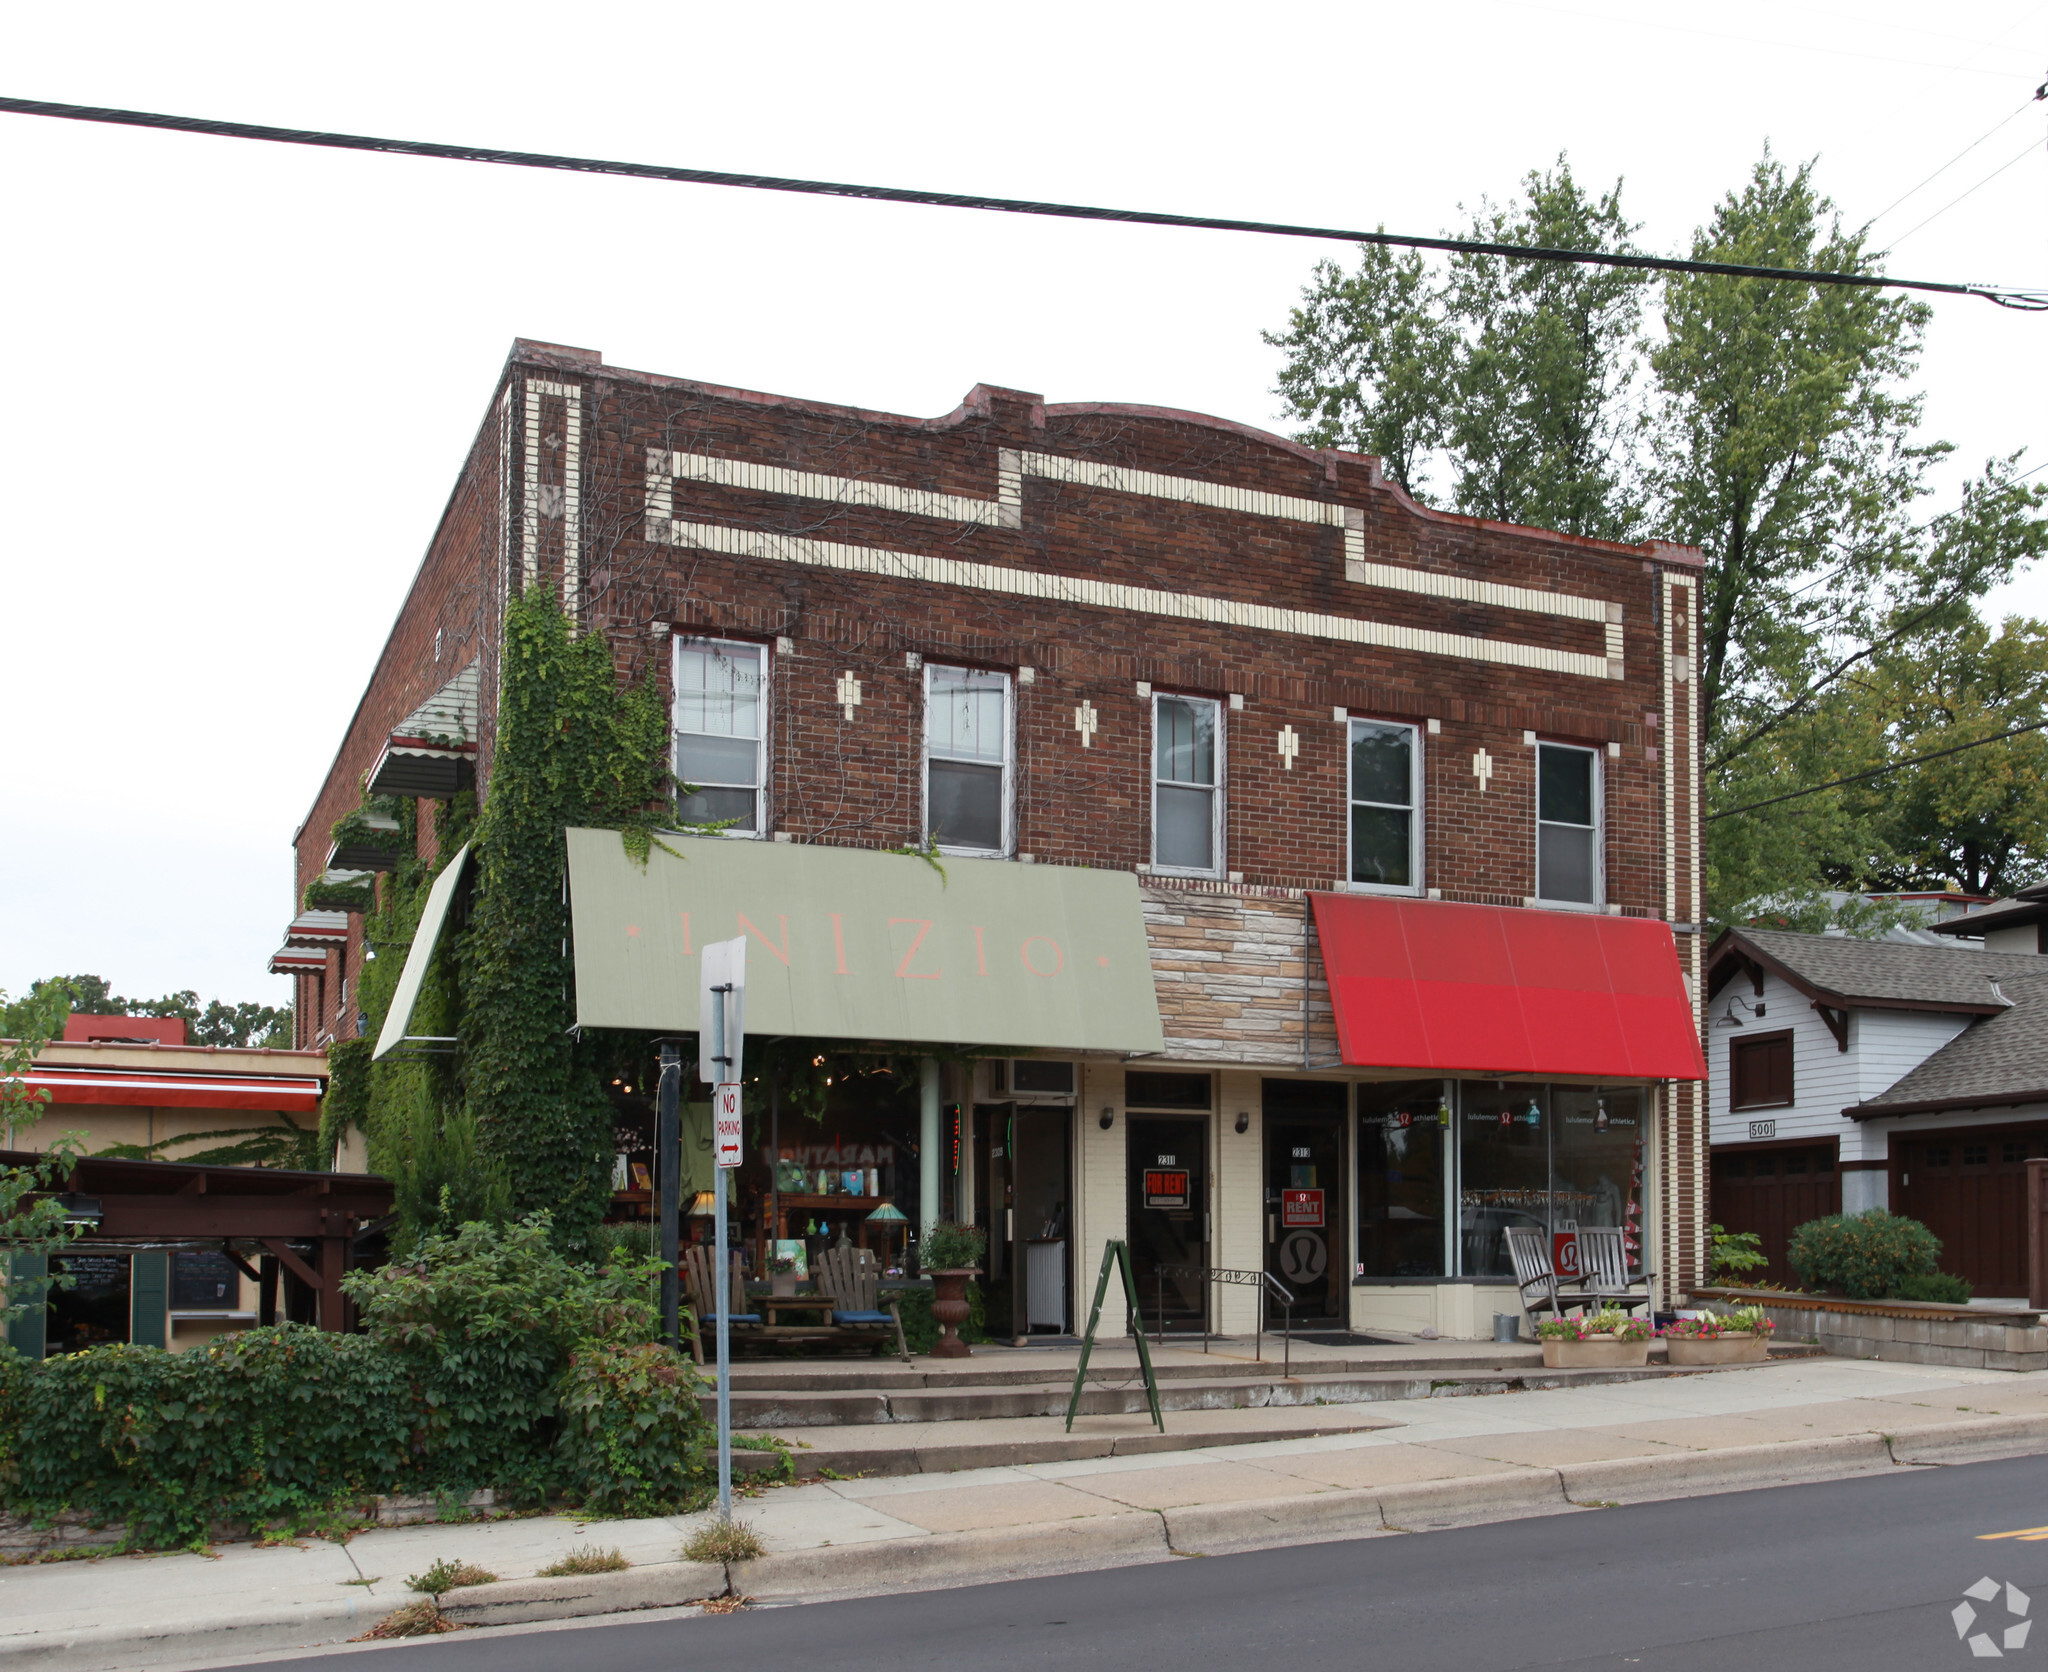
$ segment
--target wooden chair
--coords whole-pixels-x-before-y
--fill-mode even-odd
[[[819,1293],[831,1300],[833,1325],[865,1330],[893,1325],[899,1355],[906,1365],[911,1362],[902,1328],[898,1301],[892,1296],[883,1299],[879,1289],[881,1270],[873,1251],[849,1246],[828,1248],[817,1258],[814,1276]]]
[[[692,1245],[682,1250],[682,1267],[698,1343],[697,1358],[701,1364],[704,1351],[715,1343],[717,1301],[714,1283],[714,1251],[707,1245]],[[727,1268],[729,1283],[729,1324],[757,1330],[763,1323],[761,1314],[748,1310],[738,1252],[728,1253]]]
[[[1618,1227],[1581,1227],[1577,1232],[1582,1270],[1586,1273],[1583,1292],[1590,1306],[1617,1304],[1629,1312],[1639,1305],[1654,1320],[1655,1303],[1654,1272],[1645,1270],[1630,1278],[1623,1230]]]
[[[1538,1310],[1548,1310],[1555,1318],[1562,1318],[1566,1306],[1582,1308],[1589,1302],[1572,1286],[1576,1280],[1560,1280],[1554,1272],[1542,1229],[1534,1226],[1509,1226],[1504,1234],[1524,1308],[1532,1317]]]

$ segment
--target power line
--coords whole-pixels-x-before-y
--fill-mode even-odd
[[[1938,210],[1929,215],[1890,243],[1895,247],[1968,198],[2029,155],[2042,148],[2040,141],[2030,141],[2023,150]]]
[[[307,146],[864,200],[1116,223],[1241,232],[1615,268],[1974,296],[2020,311],[2048,311],[2048,291],[1900,279],[1868,273],[1822,271],[1522,245],[1111,208],[727,172],[285,128],[0,96],[0,112]]]
[[[1880,776],[1907,767],[1939,759],[2036,731],[2048,729],[2048,721],[2023,724],[2004,732],[1970,742],[1892,762],[1882,766],[1760,801],[1707,814],[1702,822],[1711,822],[1817,794],[1830,789]]]
[[[2020,106],[1946,162],[1875,215],[1868,224],[1872,225],[1881,220],[2007,126],[2034,103],[2040,101],[2048,91],[2047,86],[2033,94]]]

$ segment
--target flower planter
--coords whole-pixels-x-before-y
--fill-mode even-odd
[[[1611,1335],[1594,1335],[1582,1340],[1573,1340],[1551,1337],[1542,1341],[1545,1368],[1626,1368],[1643,1366],[1647,1363],[1649,1338],[1627,1342]]]
[[[1714,1337],[1691,1337],[1669,1336],[1665,1338],[1669,1363],[1673,1365],[1718,1365],[1762,1362],[1767,1359],[1769,1338],[1765,1335],[1743,1332]]]
[[[969,1319],[970,1307],[964,1293],[967,1279],[978,1274],[978,1268],[931,1271],[934,1286],[933,1317],[940,1327],[942,1334],[931,1352],[934,1358],[952,1359],[971,1356],[971,1349],[957,1334],[958,1327]]]
[[[770,1273],[771,1295],[778,1297],[794,1296],[797,1292],[798,1278],[797,1272],[792,1271],[784,1273]]]

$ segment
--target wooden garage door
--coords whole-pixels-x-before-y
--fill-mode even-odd
[[[2048,1153],[2048,1127],[1943,1133],[1920,1138],[1892,1137],[1900,1189],[1894,1209],[1923,1221],[1942,1242],[1941,1269],[1969,1280],[1982,1297],[2019,1297],[2027,1294],[2026,1197],[2025,1159]]]
[[[1781,1149],[1737,1148],[1717,1150],[1713,1155],[1711,1219],[1731,1232],[1756,1232],[1770,1266],[1747,1274],[1751,1281],[1764,1280],[1792,1285],[1799,1281],[1784,1261],[1785,1248],[1793,1230],[1806,1221],[1840,1212],[1839,1178],[1833,1144]]]

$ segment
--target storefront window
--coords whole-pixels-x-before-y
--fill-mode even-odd
[[[1572,1226],[1622,1227],[1631,1266],[1641,1263],[1643,1157],[1643,1094],[1637,1089],[1558,1087],[1552,1089],[1551,1106],[1555,1119],[1551,1149],[1554,1229]]]
[[[1510,1277],[1514,1274],[1504,1234],[1511,1225],[1548,1229],[1549,1140],[1549,1086],[1522,1083],[1469,1081],[1460,1084],[1458,1120],[1459,1209],[1458,1254],[1460,1275],[1481,1278]]]
[[[1445,1276],[1444,1168],[1449,1110],[1441,1080],[1359,1085],[1357,1277],[1366,1278],[1425,1278]]]

